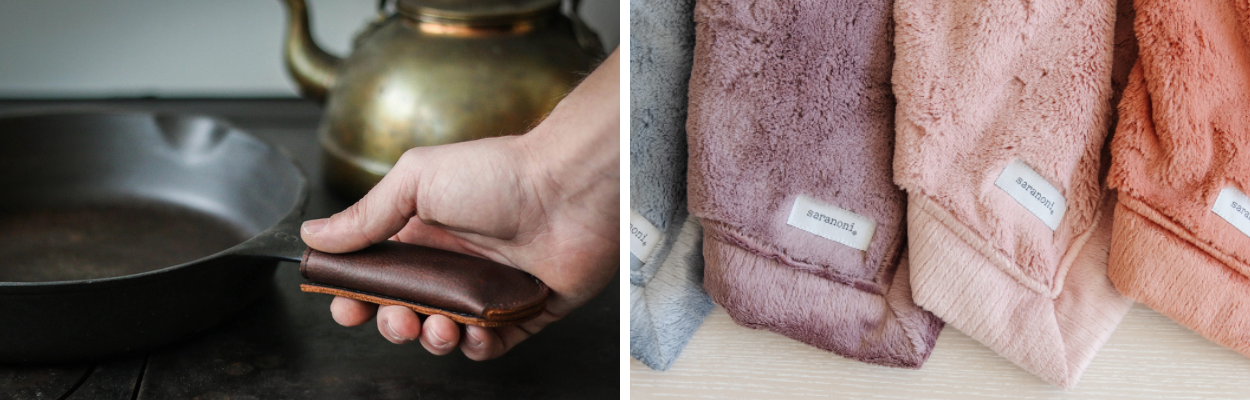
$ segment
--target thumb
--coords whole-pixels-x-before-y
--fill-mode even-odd
[[[301,238],[310,248],[329,253],[341,253],[355,251],[386,240],[401,230],[415,214],[415,201],[416,183],[407,172],[406,164],[402,161],[362,198],[350,207],[328,218],[305,221],[301,228]]]

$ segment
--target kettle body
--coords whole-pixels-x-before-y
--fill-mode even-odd
[[[603,55],[597,39],[580,21],[560,14],[559,0],[513,1],[484,0],[452,2],[448,0],[399,1],[395,13],[384,13],[357,35],[351,55],[341,60],[318,49],[307,33],[307,11],[302,0],[286,0],[292,15],[286,50],[287,67],[306,96],[325,100],[325,111],[317,135],[324,154],[323,173],[328,188],[345,198],[360,198],[383,177],[407,149],[526,132],[545,117]]]

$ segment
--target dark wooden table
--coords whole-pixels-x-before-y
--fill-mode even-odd
[[[58,366],[0,366],[0,399],[292,399],[583,398],[616,398],[618,390],[619,348],[619,276],[591,302],[498,359],[482,362],[471,361],[458,352],[440,357],[428,354],[417,342],[396,346],[380,337],[373,322],[349,329],[334,324],[328,310],[331,296],[301,293],[297,286],[302,280],[294,263],[283,263],[276,272],[271,292],[231,320],[170,345],[90,363]],[[288,150],[308,174],[312,185],[307,213],[310,218],[328,216],[351,203],[331,196],[320,184],[321,153],[314,138],[321,111],[315,104],[300,100],[166,100],[144,99],[96,101],[0,101],[0,112],[47,107],[124,109],[209,114],[224,118],[251,133]]]

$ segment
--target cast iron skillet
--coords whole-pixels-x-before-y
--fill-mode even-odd
[[[69,113],[0,116],[0,363],[46,363],[93,358],[163,344],[214,325],[256,299],[266,288],[279,260],[299,261],[306,248],[297,236],[307,195],[306,180],[287,154],[218,120],[206,117],[162,114],[86,111]],[[458,262],[452,252],[435,257]],[[544,299],[548,288],[538,282]],[[493,286],[482,292],[499,291]],[[517,322],[533,316],[521,315]]]

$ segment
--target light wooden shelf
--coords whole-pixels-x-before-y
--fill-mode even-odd
[[[1250,359],[1209,341],[1139,303],[1134,306],[1089,367],[1076,388],[1067,392],[1036,378],[964,334],[948,326],[942,332],[930,358],[921,370],[897,369],[866,364],[837,356],[771,332],[738,327],[719,305],[700,328],[669,372],[653,371],[631,358],[630,390],[633,398],[697,398],[702,399],[757,398],[852,398],[896,399],[931,398],[939,399],[1016,398],[1067,399],[1250,398]]]

